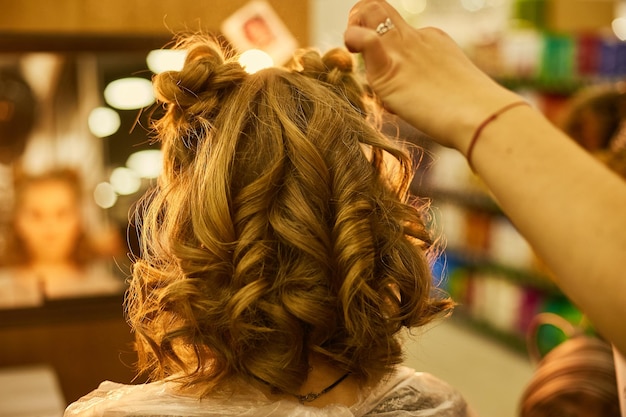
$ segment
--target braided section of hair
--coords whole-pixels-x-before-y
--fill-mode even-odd
[[[163,145],[172,145],[171,152],[165,152],[172,156],[173,160],[165,165],[165,176],[175,175],[182,167],[190,166],[193,155],[197,148],[198,142],[210,134],[212,121],[221,109],[222,102],[249,76],[233,57],[227,57],[222,49],[202,42],[203,36],[195,35],[179,39],[176,48],[188,51],[182,71],[167,71],[154,76],[153,81],[155,96],[165,107],[167,111],[165,116],[154,124]],[[163,135],[172,135],[172,138],[165,139]],[[175,172],[169,172],[171,167]]]
[[[304,75],[322,82],[327,83],[331,90],[348,102],[356,109],[360,112],[365,115],[367,111],[361,86],[353,74],[354,66],[353,58],[343,49],[335,48],[330,50],[322,56],[315,50],[304,50],[299,54],[294,57],[293,68],[299,71]]]
[[[408,188],[413,173],[410,154],[369,125],[361,87],[351,73],[351,58],[346,51],[333,51],[323,57],[308,51],[295,60],[301,67],[291,70],[273,68],[239,78],[219,92],[202,96],[206,83],[191,79],[185,83],[201,103],[174,100],[181,92],[180,87],[158,85],[161,97],[168,97],[166,115],[155,124],[157,137],[163,141],[165,172],[157,190],[145,201],[142,217],[142,256],[134,266],[127,304],[129,321],[136,332],[141,365],[159,378],[176,374],[185,387],[196,387],[203,395],[226,389],[228,383],[265,381],[281,392],[293,392],[306,380],[311,359],[324,361],[365,381],[373,381],[391,371],[403,356],[396,336],[401,327],[421,326],[452,307],[451,301],[434,296],[427,258],[432,240],[422,221],[423,208],[408,204]],[[188,74],[200,60],[212,61],[220,48],[212,42],[196,40],[187,46],[193,51],[205,51],[189,59],[181,74]],[[207,71],[196,69],[199,78],[216,80],[226,69],[217,68]],[[193,151],[179,144],[187,137],[196,138]],[[155,84],[170,83],[166,75],[155,80]],[[175,154],[186,151],[184,160]],[[199,114],[205,122],[197,124]]]

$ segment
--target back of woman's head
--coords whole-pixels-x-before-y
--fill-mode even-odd
[[[433,298],[427,255],[431,242],[419,208],[407,203],[413,165],[407,153],[372,127],[367,119],[369,111],[360,86],[352,74],[352,59],[346,51],[334,50],[323,56],[309,50],[301,53],[288,69],[272,68],[248,75],[233,58],[225,58],[217,42],[198,36],[184,39],[178,46],[189,51],[182,71],[156,75],[154,84],[158,99],[164,104],[165,114],[153,124],[164,151],[164,171],[156,190],[148,197],[142,214],[142,257],[135,263],[128,302],[129,319],[136,332],[141,366],[154,370],[157,378],[178,373],[183,383],[199,387],[206,394],[235,380],[264,381],[283,393],[292,391],[306,380],[310,358],[327,362],[365,381],[380,377],[401,361],[401,350],[396,337],[400,328],[420,326],[451,307],[450,300]]]
[[[554,416],[575,417],[616,417],[620,416],[619,398],[612,350],[610,345],[596,338],[581,335],[577,335],[559,345],[547,354],[539,363],[536,371],[521,397],[519,413],[520,417],[550,417]]]
[[[626,116],[626,94],[613,86],[600,85],[583,89],[573,96],[569,103],[568,107],[562,118],[561,127],[567,134],[584,148],[590,151],[603,151],[611,148],[612,142],[618,132],[620,125]]]

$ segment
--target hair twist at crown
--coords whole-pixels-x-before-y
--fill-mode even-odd
[[[248,75],[240,64],[231,57],[226,57],[223,51],[205,43],[197,42],[197,37],[192,36],[180,41],[175,49],[187,49],[187,54],[183,67],[180,71],[167,71],[153,76],[153,83],[156,99],[163,104],[167,111],[165,116],[154,124],[158,135],[172,133],[177,137],[176,141],[162,141],[174,147],[170,154],[174,157],[173,166],[179,168],[190,163],[199,141],[204,140],[210,133],[214,118],[220,110],[225,99],[235,91]]]
[[[246,78],[247,74],[238,62],[225,59],[221,52],[205,45],[198,45],[189,50],[182,71],[167,71],[156,75],[153,81],[157,99],[168,106],[172,106],[192,116],[200,116],[214,113],[219,107],[220,100]]]
[[[339,48],[335,48],[330,50],[322,56],[316,50],[304,50],[298,55],[294,57],[295,69],[304,75],[326,83],[330,89],[348,102],[363,115],[367,114],[368,110],[363,99],[363,88],[354,76],[354,64],[351,55],[345,50]]]

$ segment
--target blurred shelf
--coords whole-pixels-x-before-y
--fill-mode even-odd
[[[525,356],[527,355],[527,351],[526,342],[523,335],[507,331],[497,328],[486,321],[473,317],[461,306],[457,306],[454,313],[451,318],[454,322],[470,328],[471,329],[477,332],[493,339],[515,352]]]
[[[445,252],[448,259],[463,265],[470,270],[480,271],[492,273],[519,285],[528,286],[540,290],[548,295],[562,295],[561,291],[546,275],[536,271],[503,264],[493,260],[486,255],[458,248],[448,247]]]
[[[42,326],[56,324],[64,324],[89,320],[114,319],[124,319],[124,312],[123,305],[124,295],[122,293],[113,295],[47,300],[40,306],[24,308],[0,309],[0,329],[17,328],[22,328],[30,326]]]
[[[593,82],[577,79],[539,78],[534,79],[514,78],[501,78],[495,77],[496,81],[508,89],[515,90],[529,89],[539,91],[546,94],[565,96],[570,96],[583,87],[592,83]]]
[[[418,190],[420,196],[427,196],[436,201],[443,201],[452,203],[467,207],[489,212],[493,214],[503,214],[500,208],[491,196],[486,193],[476,190],[450,189],[427,185],[414,188],[414,192]]]

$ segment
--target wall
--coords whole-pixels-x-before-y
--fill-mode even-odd
[[[0,33],[25,34],[39,33],[65,35],[71,34],[104,35],[142,35],[165,34],[169,32],[184,29],[198,30],[196,29],[217,30],[223,20],[247,2],[247,0],[209,1],[187,0],[68,0],[30,0],[26,1],[3,1],[0,16]],[[270,0],[269,2],[285,22],[302,46],[309,43],[308,0]]]
[[[310,17],[310,33],[309,38],[312,45],[319,48],[323,51],[330,49],[330,48],[343,46],[343,33],[345,29],[348,18],[349,11],[356,1],[354,0],[311,0],[309,3]]]

